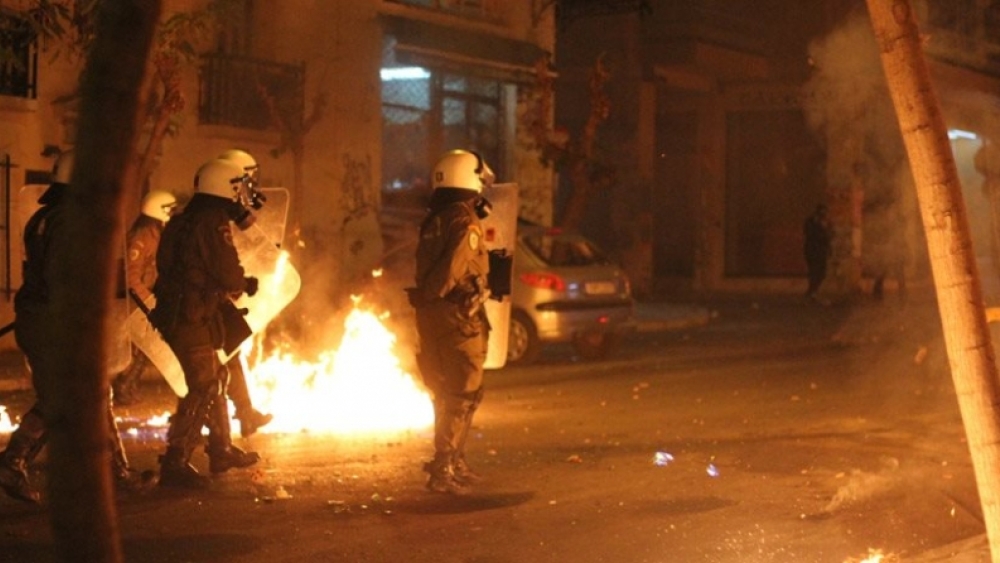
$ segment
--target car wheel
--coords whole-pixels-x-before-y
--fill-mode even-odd
[[[618,342],[616,334],[591,331],[578,334],[574,339],[573,344],[578,354],[585,360],[593,360],[604,359],[611,355],[617,346]]]
[[[534,324],[528,316],[521,311],[514,311],[511,316],[509,327],[507,355],[507,365],[528,365],[536,361],[541,351],[541,347]]]

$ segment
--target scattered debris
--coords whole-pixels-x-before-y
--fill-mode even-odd
[[[664,467],[673,462],[675,458],[672,454],[665,452],[655,452],[653,460],[654,465],[661,467]]]

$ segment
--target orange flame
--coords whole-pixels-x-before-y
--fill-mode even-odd
[[[345,320],[345,333],[339,346],[334,350],[325,352],[313,363],[298,360],[288,353],[275,354],[255,364],[247,376],[256,409],[274,414],[274,421],[260,430],[266,432],[297,432],[304,431],[343,434],[364,434],[411,431],[427,428],[433,424],[433,408],[429,395],[418,386],[414,377],[403,369],[393,351],[397,337],[381,323],[389,314],[378,315],[358,308],[359,298],[355,298],[355,306]]]

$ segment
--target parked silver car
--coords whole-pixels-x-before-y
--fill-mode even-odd
[[[518,240],[513,263],[512,309],[509,334],[507,364],[512,365],[526,365],[536,360],[547,342],[571,342],[579,354],[586,359],[602,358],[611,353],[622,334],[635,329],[634,303],[629,280],[624,271],[607,258],[591,241],[581,235],[529,224],[518,225]]]

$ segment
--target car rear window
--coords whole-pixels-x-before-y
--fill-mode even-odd
[[[548,235],[530,235],[523,237],[524,243],[541,259],[547,264],[554,267],[599,265],[609,263],[608,258],[597,248],[587,240],[579,237],[560,237]]]

